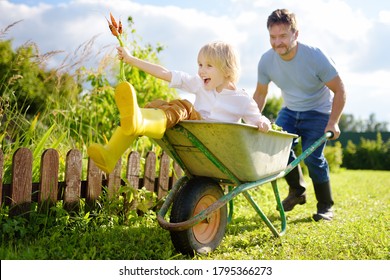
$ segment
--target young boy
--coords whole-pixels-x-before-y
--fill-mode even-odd
[[[266,117],[262,116],[254,99],[245,92],[236,88],[236,83],[238,79],[239,65],[238,57],[233,47],[225,42],[214,42],[205,45],[200,50],[198,56],[198,75],[194,76],[178,71],[170,71],[162,66],[144,61],[132,56],[126,48],[118,47],[118,57],[126,63],[138,68],[155,77],[169,82],[171,87],[181,89],[196,95],[196,99],[193,105],[188,100],[174,100],[170,102],[158,100],[149,103],[142,109],[138,107],[136,95],[132,85],[126,82],[120,83],[116,89],[115,98],[120,114],[121,126],[117,128],[108,143],[104,146],[97,144],[92,144],[88,149],[88,154],[98,167],[108,173],[112,171],[120,157],[139,135],[145,135],[152,138],[160,139],[164,134],[166,129],[170,128],[182,120],[200,120],[234,122],[242,122],[257,126],[260,131],[267,132],[271,126],[270,122]]]

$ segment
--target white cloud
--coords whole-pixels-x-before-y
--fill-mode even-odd
[[[390,11],[380,11],[379,16],[379,21],[386,24],[390,24]]]
[[[301,26],[312,33],[320,35],[333,36],[338,40],[345,41],[360,41],[369,30],[372,24],[364,15],[360,10],[356,10],[349,6],[345,2],[338,0],[333,0],[325,2],[323,1],[314,1],[306,0],[301,2],[300,8]]]
[[[353,113],[353,114],[362,118],[367,119],[371,113],[380,112],[381,119],[386,119],[390,124],[390,111],[388,110],[390,103],[389,101],[390,85],[386,82],[390,76],[390,71],[375,71],[369,75],[362,73],[350,73],[343,78],[347,89],[347,101],[346,110]]]
[[[10,2],[6,1],[0,1],[0,7],[2,11],[7,11],[2,13],[2,17],[9,18],[17,18],[22,16],[24,19],[28,19],[38,17],[43,13],[46,11],[51,9],[51,5],[43,4],[45,3],[40,3],[36,6],[32,7],[27,5],[19,4],[14,4]]]

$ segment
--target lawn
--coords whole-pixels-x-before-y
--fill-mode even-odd
[[[187,260],[191,259],[204,260],[390,260],[390,171],[344,170],[331,175],[333,189],[335,217],[331,222],[322,221],[316,222],[311,218],[316,208],[316,203],[312,184],[308,183],[308,203],[302,206],[298,206],[292,211],[287,213],[287,233],[280,238],[275,238],[242,195],[235,199],[235,210],[232,222],[228,225],[224,239],[215,251],[207,255],[186,256],[177,253],[172,245],[169,232],[159,226],[154,212],[147,213],[141,218],[135,217],[126,224],[118,224],[116,215],[90,215],[84,212],[78,216],[65,216],[55,222],[45,226],[35,230],[31,225],[22,235],[20,230],[15,230],[20,224],[2,220],[2,243],[0,247],[0,256],[2,260],[53,260],[109,260]],[[280,223],[270,183],[249,192],[271,220],[279,228]],[[282,198],[287,194],[287,186],[283,179],[278,184]],[[9,238],[12,226],[17,234]]]

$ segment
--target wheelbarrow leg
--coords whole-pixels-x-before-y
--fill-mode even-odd
[[[228,210],[228,223],[231,223],[232,219],[233,219],[234,207],[233,199],[230,199],[228,205],[229,205]],[[231,186],[228,187],[229,192],[234,188]]]
[[[281,220],[281,232],[277,235],[281,236],[284,235],[284,234],[286,230],[286,223],[287,225],[285,213],[280,196],[278,189],[277,182],[277,180],[275,180],[271,182],[271,183],[274,193],[278,209],[280,214]]]
[[[281,209],[279,211],[281,218],[281,231],[279,232],[272,223],[262,211],[247,191],[244,191],[243,194],[257,213],[269,228],[271,230],[275,237],[279,237],[285,234],[286,228],[286,219],[284,211],[280,197],[277,186],[276,180],[275,180],[271,182],[275,196],[276,201],[279,209]]]

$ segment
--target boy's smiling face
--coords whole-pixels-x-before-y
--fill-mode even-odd
[[[224,76],[223,72],[212,63],[208,60],[202,55],[199,55],[198,60],[198,75],[202,78],[204,87],[207,90],[215,90],[220,93],[223,89],[228,87],[229,83],[228,79]]]

